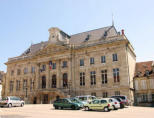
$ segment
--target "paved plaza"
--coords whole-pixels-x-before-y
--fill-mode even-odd
[[[129,106],[128,108],[122,109],[117,110],[109,112],[89,111],[79,110],[55,110],[51,104],[44,105],[40,104],[42,105],[38,104],[40,105],[26,105],[23,107],[4,108],[0,108],[0,118],[147,118],[153,118],[154,116],[154,108],[146,107],[137,107]]]

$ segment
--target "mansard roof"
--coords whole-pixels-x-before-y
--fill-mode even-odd
[[[84,42],[89,41],[94,41],[100,39],[104,37],[109,37],[116,36],[118,34],[114,26],[107,26],[109,27],[105,27],[89,31],[76,34],[70,36],[69,43],[71,44],[78,45],[82,45]],[[44,42],[42,42],[37,44],[31,45],[30,48],[29,48],[20,56],[31,54],[33,54],[38,51],[43,47],[47,45],[48,43],[48,41]]]

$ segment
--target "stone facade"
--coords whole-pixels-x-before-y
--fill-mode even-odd
[[[30,46],[23,54],[19,56],[14,58],[10,58],[7,63],[6,88],[5,96],[9,95],[13,95],[22,97],[28,103],[52,103],[56,99],[60,97],[76,96],[81,95],[87,95],[91,94],[100,97],[105,97],[113,95],[126,95],[133,103],[133,80],[135,68],[136,58],[133,48],[128,40],[124,34],[124,30],[122,33],[117,32],[114,26],[110,26],[73,35],[70,36],[61,30],[57,28],[49,28],[49,40],[41,43]]]
[[[4,94],[5,90],[5,78],[6,74],[2,71],[0,71],[0,100]]]
[[[153,61],[149,61],[147,62],[142,62],[136,63],[136,73],[134,79],[135,93],[134,91],[135,95],[135,105],[142,106],[154,106],[154,63]]]

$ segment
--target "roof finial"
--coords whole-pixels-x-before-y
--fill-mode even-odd
[[[114,21],[113,12],[112,15],[112,26],[114,26]]]

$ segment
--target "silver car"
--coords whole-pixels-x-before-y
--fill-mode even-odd
[[[13,96],[9,96],[7,97],[1,99],[3,100],[0,100],[0,107],[9,107],[18,106],[23,107],[25,103],[22,99],[21,101],[21,98]]]

